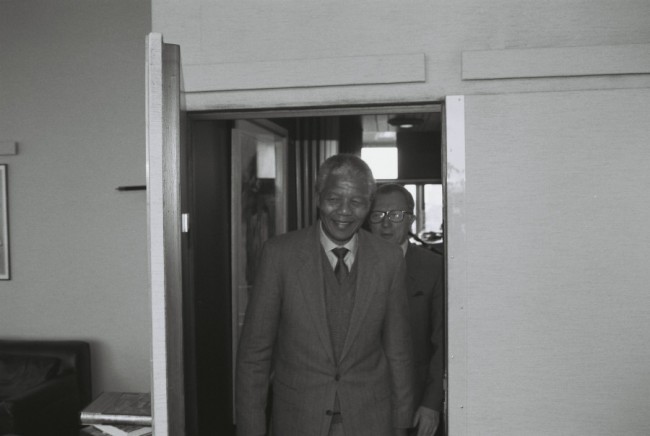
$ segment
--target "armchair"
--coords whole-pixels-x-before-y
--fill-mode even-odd
[[[88,342],[78,341],[30,340],[0,340],[0,435],[15,434],[22,436],[67,435],[78,435],[80,410],[90,402],[92,396],[91,387],[90,348]]]

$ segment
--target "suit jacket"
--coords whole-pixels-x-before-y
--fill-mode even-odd
[[[414,359],[416,375],[416,391],[415,395],[416,407],[424,406],[441,412],[444,395],[443,387],[444,367],[444,269],[442,256],[411,243],[406,251],[407,281],[407,286],[414,351]]]
[[[346,434],[358,436],[390,436],[394,427],[408,428],[411,424],[413,409],[413,377],[412,350],[405,285],[405,265],[401,249],[360,229],[358,251],[354,266],[357,270],[357,283],[355,299],[347,335],[339,360],[335,362],[327,317],[322,259],[325,255],[320,242],[320,223],[309,228],[288,233],[269,240],[264,245],[239,344],[236,378],[236,402],[237,432],[239,436],[258,436],[265,433],[265,410],[269,378],[272,372],[273,394],[273,434],[280,436],[327,436],[331,418],[327,411],[332,409],[337,392]]]

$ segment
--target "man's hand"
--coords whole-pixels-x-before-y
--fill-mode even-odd
[[[417,436],[433,436],[438,428],[440,421],[440,415],[437,411],[421,406],[416,412],[414,417],[414,421],[413,425],[418,428]]]

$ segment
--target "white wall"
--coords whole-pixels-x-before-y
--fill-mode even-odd
[[[153,31],[162,33],[166,42],[181,45],[186,90],[194,90],[187,97],[188,109],[245,108],[442,100],[446,95],[506,92],[616,88],[650,86],[649,74],[619,74],[609,77],[599,76],[498,80],[463,80],[471,52],[510,49],[531,49],[509,60],[516,65],[537,63],[539,69],[549,62],[561,76],[575,76],[568,64],[579,56],[553,51],[549,54],[543,50],[587,46],[596,47],[650,44],[650,2],[643,0],[500,0],[487,2],[483,0],[435,1],[354,0],[312,1],[298,0],[266,1],[152,0]],[[650,71],[650,50],[646,47],[643,55],[623,61],[584,51],[587,57],[623,65],[627,72]],[[405,72],[403,55],[421,55],[420,60],[411,59]]]
[[[0,282],[0,335],[12,338],[84,339],[92,343],[94,394],[107,390],[150,390],[150,318],[147,271],[146,224],[146,192],[119,193],[116,186],[145,184],[145,38],[150,29],[150,2],[142,0],[2,0],[0,8],[0,141],[18,141],[19,153],[14,156],[0,156],[0,162],[9,164],[9,203],[12,280]]]
[[[448,226],[449,273],[450,435],[608,435],[619,434],[645,436],[650,433],[647,400],[650,396],[650,352],[646,345],[650,340],[650,269],[646,268],[650,252],[650,209],[647,199],[650,188],[650,89],[469,96],[465,97],[465,160],[451,153],[450,168],[465,168],[465,184],[456,183],[450,198],[451,221]]]
[[[496,0],[430,1],[349,0],[319,1],[290,0],[270,2],[152,0],[153,31],[162,33],[166,42],[181,45],[188,110],[288,107],[438,101],[449,95],[466,95],[466,153],[449,168],[466,170],[466,190],[462,197],[451,196],[453,220],[447,224],[450,251],[464,245],[451,261],[449,278],[450,316],[450,435],[647,435],[650,429],[646,408],[650,375],[647,370],[650,302],[647,296],[648,221],[650,217],[648,169],[650,61],[650,3],[646,0]]]

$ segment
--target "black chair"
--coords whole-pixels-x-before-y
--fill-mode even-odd
[[[22,436],[38,436],[55,435],[59,436],[78,435],[80,423],[79,419],[82,408],[89,404],[92,398],[90,356],[90,346],[88,342],[72,340],[61,341],[49,340],[0,340],[0,435],[14,434]]]

